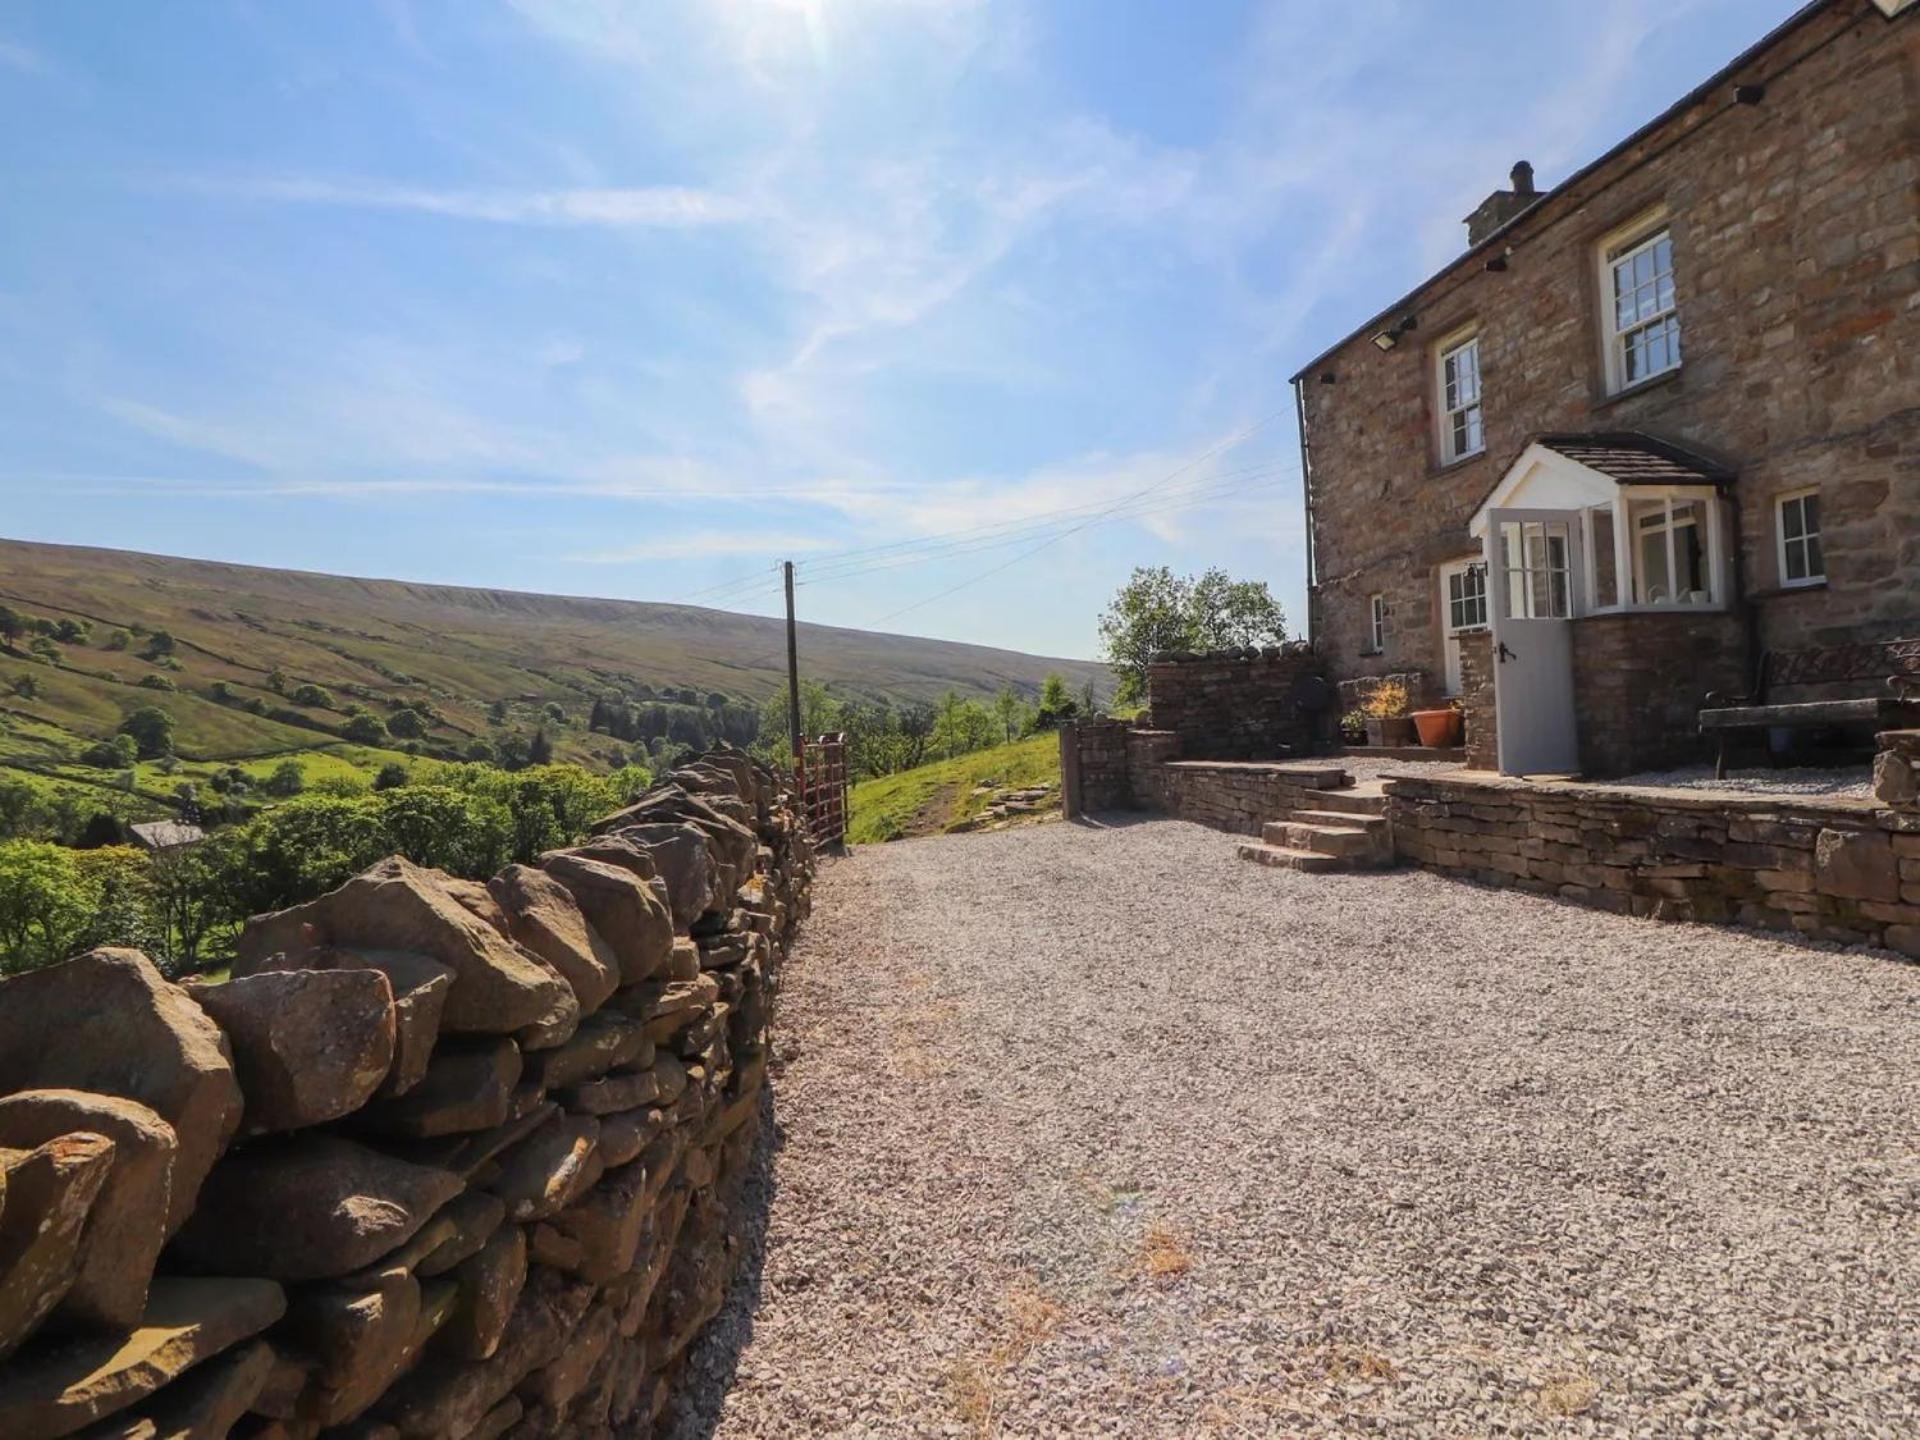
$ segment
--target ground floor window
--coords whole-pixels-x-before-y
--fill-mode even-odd
[[[1781,497],[1777,504],[1777,531],[1779,538],[1779,570],[1781,584],[1790,586],[1816,583],[1825,579],[1824,559],[1821,542],[1819,495],[1816,490],[1807,490]]]
[[[1635,539],[1634,564],[1636,603],[1652,605],[1675,604],[1707,605],[1711,599],[1707,560],[1706,505],[1702,500],[1663,497],[1633,501],[1630,509]]]
[[[1443,623],[1446,694],[1458,695],[1463,687],[1460,636],[1488,627],[1487,567],[1483,561],[1457,561],[1442,567]]]

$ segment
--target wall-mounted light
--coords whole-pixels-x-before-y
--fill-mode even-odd
[[[1766,97],[1766,88],[1764,84],[1753,83],[1736,85],[1734,89],[1734,97],[1737,103],[1746,106],[1754,106],[1760,104]]]
[[[1509,259],[1504,253],[1490,258],[1485,264],[1485,271],[1504,274],[1509,268]]]
[[[1401,337],[1416,330],[1418,326],[1417,317],[1411,313],[1404,316],[1392,327],[1375,335],[1372,342],[1381,352],[1389,351],[1396,347]]]

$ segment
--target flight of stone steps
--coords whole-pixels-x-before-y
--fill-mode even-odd
[[[1264,825],[1261,842],[1243,842],[1238,851],[1241,858],[1267,866],[1311,873],[1386,867],[1393,862],[1392,844],[1385,813],[1386,799],[1377,782],[1367,787],[1320,791],[1313,795],[1310,804]]]

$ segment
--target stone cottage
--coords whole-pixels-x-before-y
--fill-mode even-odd
[[[1920,634],[1920,0],[1815,0],[1665,113],[1553,189],[1540,193],[1526,163],[1469,218],[1468,251],[1296,374],[1306,475],[1311,636],[1337,681],[1409,674],[1424,697],[1462,696],[1475,762],[1513,773],[1625,773],[1698,755],[1697,713],[1709,691],[1744,692],[1763,653]]]

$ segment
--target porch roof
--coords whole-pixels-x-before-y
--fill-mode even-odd
[[[1639,432],[1540,435],[1538,443],[1624,485],[1725,485],[1732,482],[1735,473],[1721,464],[1676,444]]]

